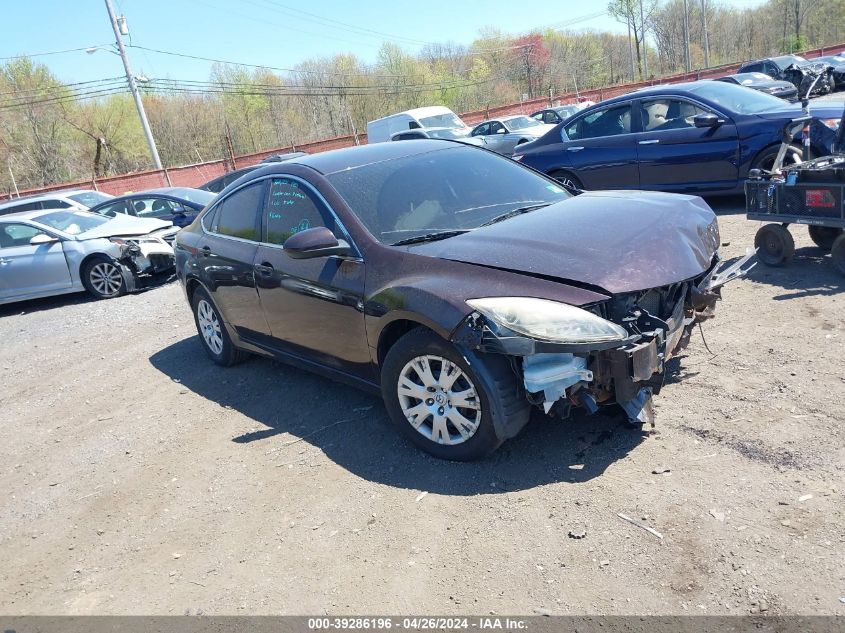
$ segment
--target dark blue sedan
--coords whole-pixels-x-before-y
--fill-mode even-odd
[[[770,169],[778,150],[784,125],[791,119],[802,116],[801,107],[745,87],[721,82],[702,81],[682,84],[657,86],[605,101],[588,108],[562,123],[538,140],[518,146],[513,159],[556,178],[565,185],[580,189],[644,189],[666,191],[708,193],[740,193],[750,168]],[[811,110],[814,119],[811,129],[811,148],[814,156],[830,154],[843,109],[842,105],[812,105]],[[784,162],[799,162],[801,157],[800,139],[796,139]]]
[[[91,212],[98,213],[112,218],[117,214],[125,214],[143,218],[154,218],[172,222],[175,226],[184,227],[192,222],[200,210],[216,198],[216,193],[202,190],[183,187],[169,187],[149,190],[113,198],[90,209]]]

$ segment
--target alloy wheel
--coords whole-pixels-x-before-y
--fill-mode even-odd
[[[120,292],[123,282],[122,276],[118,267],[114,264],[110,262],[100,262],[93,266],[89,274],[89,278],[92,286],[101,296],[108,297],[116,295]]]
[[[399,375],[397,390],[400,406],[405,417],[415,430],[431,441],[438,444],[455,445],[465,442],[474,436],[482,420],[481,400],[469,376],[456,364],[442,357],[434,355],[413,357],[404,367]]]
[[[197,305],[197,319],[200,332],[208,348],[216,355],[220,355],[223,350],[223,340],[220,323],[216,313],[211,305],[205,299],[201,299]]]

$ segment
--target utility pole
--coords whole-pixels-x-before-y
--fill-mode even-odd
[[[710,59],[709,40],[707,26],[707,0],[701,0],[701,6],[702,26],[703,34],[704,56],[704,63],[706,68],[710,68]]]
[[[646,27],[643,15],[643,4],[642,0],[639,0],[639,8],[641,24],[640,25],[642,46],[642,50],[644,69],[644,79],[648,79],[649,74],[648,69],[648,56],[646,40]]]
[[[163,169],[157,149],[137,86],[135,77],[132,72],[122,39],[120,28],[112,6],[111,0],[104,0],[116,39],[116,44],[125,69],[126,76],[130,91],[134,99],[143,130],[146,138],[155,167],[159,170]]]
[[[685,70],[688,74],[691,70],[690,50],[689,43],[689,34],[688,11],[688,0],[683,0],[683,26],[684,48]]]
[[[627,24],[628,28],[629,48],[630,59],[631,73],[631,82],[635,81],[636,77],[635,73],[634,56],[632,36],[631,29],[631,16],[629,11],[626,15]]]

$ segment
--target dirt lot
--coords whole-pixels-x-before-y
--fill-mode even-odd
[[[698,334],[657,401],[658,427],[651,435],[627,430],[618,417],[599,415],[562,423],[539,418],[489,460],[472,464],[446,463],[427,457],[398,438],[377,398],[295,369],[258,358],[232,369],[216,368],[202,353],[187,306],[176,284],[106,302],[71,297],[0,307],[0,465],[0,612],[10,614],[152,614],[437,613],[784,614],[845,613],[845,484],[844,280],[797,226],[797,259],[786,269],[757,268],[749,279],[727,287],[717,319],[703,325],[710,354]],[[757,226],[736,213],[737,199],[713,202],[720,212],[725,257],[739,256],[751,242]],[[620,512],[661,533],[662,539],[617,517]]]

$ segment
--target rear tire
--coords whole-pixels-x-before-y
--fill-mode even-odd
[[[792,259],[794,252],[794,241],[789,231],[781,224],[767,224],[760,228],[755,236],[755,245],[757,249],[757,257],[766,265],[775,267],[783,265]]]
[[[840,228],[808,225],[808,230],[811,240],[819,247],[829,252],[839,236],[843,234],[843,229]]]
[[[197,329],[202,346],[214,363],[223,366],[230,366],[240,363],[247,357],[247,353],[235,347],[230,338],[219,312],[207,292],[202,288],[197,288],[193,294],[191,303]]]
[[[92,258],[86,262],[81,271],[82,282],[88,292],[98,299],[115,298],[126,294],[126,285],[120,265],[111,258],[104,255],[100,255]]]
[[[386,408],[392,421],[403,435],[419,448],[438,458],[457,461],[469,461],[481,458],[493,452],[503,441],[517,432],[528,420],[530,408],[507,358],[494,355],[481,355],[460,349],[423,327],[410,331],[392,346],[385,357],[381,373],[382,392]],[[499,435],[496,429],[510,429],[513,433]]]
[[[549,175],[556,180],[568,190],[571,191],[583,191],[584,188],[581,182],[575,175],[567,171],[562,170],[553,172]]]
[[[845,234],[841,234],[834,242],[831,249],[832,258],[834,265],[840,274],[845,275]]]

